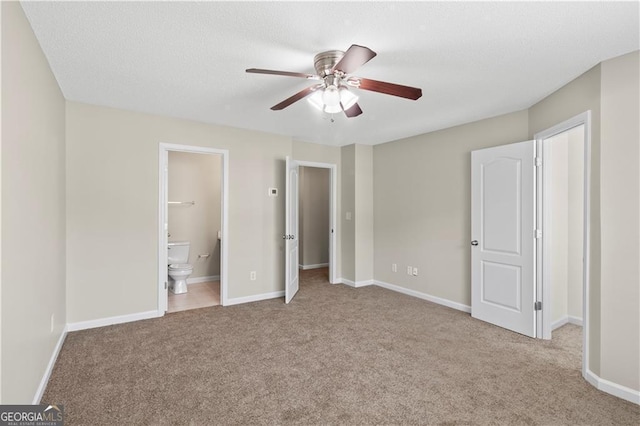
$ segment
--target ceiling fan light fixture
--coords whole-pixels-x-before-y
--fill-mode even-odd
[[[332,114],[334,114],[342,112],[342,108],[341,108],[340,104],[336,105],[325,105],[324,110],[324,112]]]
[[[321,90],[316,90],[312,95],[307,98],[308,102],[316,108],[321,111],[323,111],[324,107],[323,99],[323,91]]]
[[[339,107],[341,100],[340,94],[338,88],[334,85],[328,85],[324,90],[322,97],[324,104],[328,107],[333,107],[337,106]]]
[[[358,96],[349,91],[346,87],[342,86],[339,91],[340,93],[340,102],[345,111],[351,108],[358,100]]]

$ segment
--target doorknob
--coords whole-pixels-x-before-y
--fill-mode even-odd
[[[478,245],[478,241],[477,240],[473,240],[472,242],[471,240],[471,244],[472,246],[476,246]]]

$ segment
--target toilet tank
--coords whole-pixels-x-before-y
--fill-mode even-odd
[[[183,264],[188,263],[189,257],[190,241],[175,241],[168,243],[168,264]]]

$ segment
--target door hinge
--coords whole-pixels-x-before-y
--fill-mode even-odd
[[[168,284],[165,280],[164,285],[164,289],[167,289],[168,288]]]
[[[537,301],[535,302],[534,303],[534,311],[541,311],[542,309],[542,303],[541,301]]]
[[[534,160],[534,164],[537,168],[538,167],[542,166],[542,159],[539,157],[535,157]]]
[[[535,229],[534,232],[534,237],[535,239],[539,239],[542,238],[542,230],[538,229]]]

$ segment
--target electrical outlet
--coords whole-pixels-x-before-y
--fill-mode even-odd
[[[55,318],[55,314],[52,313],[50,319],[50,332],[53,332],[54,330]]]
[[[393,263],[391,268],[392,270],[392,272],[397,272],[397,264]]]
[[[418,276],[418,268],[416,267],[414,267],[412,273],[413,276]]]
[[[250,280],[255,281],[256,279],[256,271],[251,271],[250,274]]]
[[[413,268],[411,266],[407,266],[407,273],[408,275],[412,275],[413,271]]]

